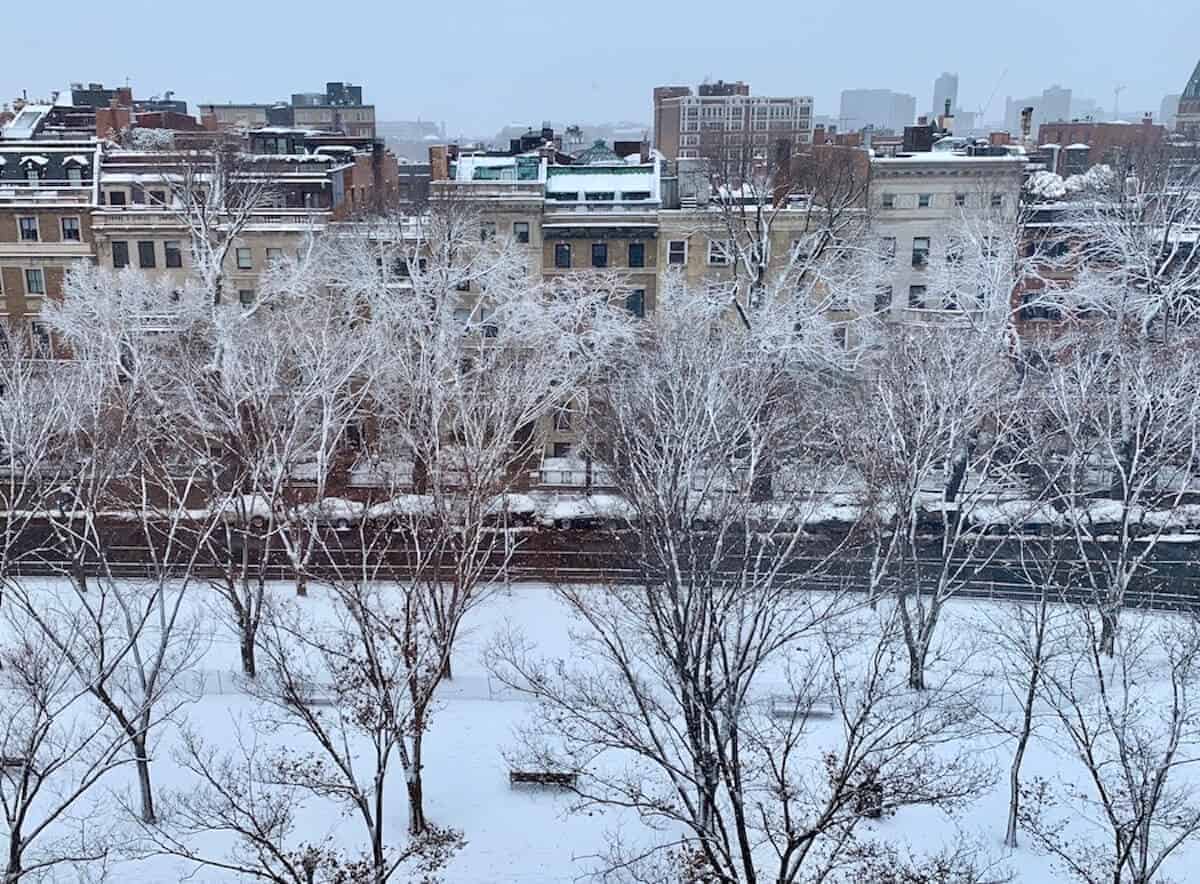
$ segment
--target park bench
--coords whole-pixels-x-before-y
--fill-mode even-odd
[[[769,715],[774,718],[793,718],[800,717],[806,719],[825,719],[834,717],[836,713],[833,699],[824,697],[816,698],[807,701],[799,698],[785,695],[771,695],[769,705]]]
[[[509,773],[510,786],[539,786],[563,788],[573,788],[578,776],[574,773],[545,771],[518,771],[514,770]]]

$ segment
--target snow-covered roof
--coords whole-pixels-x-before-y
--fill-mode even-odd
[[[606,167],[594,165],[582,167],[566,166],[553,166],[549,169],[546,184],[546,194],[613,193],[616,199],[621,199],[620,193],[649,193],[651,199],[658,199],[658,177],[653,164],[626,165],[621,164]]]
[[[1061,145],[1054,143],[1048,143],[1040,145],[1039,149],[1043,150],[1056,149],[1060,149]]]
[[[525,166],[531,157],[537,157],[535,153],[519,157],[513,156],[490,156],[474,155],[460,156],[456,162],[456,181],[496,181],[537,183],[546,181],[546,162],[537,158],[537,177],[525,179],[518,178],[518,165]]]
[[[33,137],[38,130],[42,121],[52,109],[50,105],[25,105],[11,122],[0,131],[0,137],[7,139],[28,139]]]
[[[250,161],[256,163],[265,163],[278,161],[288,163],[325,163],[334,162],[337,158],[327,154],[254,154],[246,156]]]
[[[1066,150],[1090,150],[1090,145],[1083,143],[1074,143],[1066,147]]]
[[[73,154],[63,158],[63,164],[68,165],[73,164],[85,166],[89,164],[89,160],[86,156],[78,154]]]
[[[34,164],[40,166],[46,166],[49,162],[47,157],[40,155],[26,155],[20,160],[21,164]]]

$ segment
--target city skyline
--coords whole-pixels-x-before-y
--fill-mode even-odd
[[[602,17],[581,30],[574,10],[537,7],[523,0],[496,16],[494,8],[465,4],[447,21],[440,7],[414,8],[401,13],[377,3],[356,5],[344,39],[324,42],[319,53],[294,50],[311,42],[312,26],[325,7],[303,0],[285,6],[212,1],[205,14],[180,21],[194,45],[228,46],[228,21],[237,21],[243,33],[274,36],[242,55],[230,47],[220,53],[222,64],[182,64],[177,39],[163,39],[163,13],[158,4],[137,0],[122,30],[124,42],[139,47],[134,54],[114,54],[114,44],[88,38],[109,24],[103,9],[74,1],[66,4],[74,26],[69,30],[26,31],[9,49],[0,100],[8,101],[25,91],[39,99],[76,81],[130,82],[140,96],[172,91],[190,103],[285,101],[297,89],[332,78],[362,83],[381,120],[443,120],[454,133],[487,134],[512,123],[650,120],[652,87],[663,84],[695,85],[708,79],[745,80],[756,94],[813,96],[816,115],[836,115],[842,89],[883,88],[916,96],[919,113],[931,105],[933,79],[945,70],[959,75],[959,108],[973,113],[986,106],[985,121],[1002,119],[1006,98],[1034,94],[1057,83],[1111,111],[1118,85],[1122,113],[1158,112],[1163,95],[1180,91],[1195,63],[1195,45],[1185,38],[1200,26],[1200,11],[1183,0],[1168,0],[1141,11],[1142,29],[1166,39],[1132,41],[1103,14],[1109,3],[1081,21],[1072,11],[1020,0],[1005,7],[1005,17],[983,22],[969,8],[956,18],[923,19],[905,7],[866,2],[858,8],[800,10],[769,0],[758,14],[776,24],[770,30],[711,28],[712,17],[680,18],[664,7]],[[897,64],[896,53],[914,45],[938,46],[936,58]],[[849,47],[848,30],[866,20],[873,26]],[[1044,52],[1051,45],[1090,47],[1087,52]],[[470,18],[486,20],[487,27],[461,27]],[[445,34],[447,41],[416,38],[418,34]],[[984,24],[988,44],[978,45]]]

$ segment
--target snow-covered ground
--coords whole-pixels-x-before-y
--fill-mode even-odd
[[[610,831],[617,829],[637,840],[653,837],[631,814],[566,815],[567,798],[550,790],[512,790],[503,753],[513,746],[512,730],[530,713],[530,703],[502,688],[488,675],[481,653],[499,629],[519,627],[545,656],[572,659],[571,623],[549,587],[529,584],[498,591],[489,604],[474,611],[454,657],[454,681],[445,685],[426,746],[425,784],[428,814],[433,823],[462,830],[467,844],[444,873],[444,880],[456,884],[485,884],[575,881],[594,868]],[[974,748],[981,763],[995,764],[998,775],[995,788],[953,819],[933,810],[910,807],[890,819],[864,824],[874,836],[925,854],[966,835],[1003,859],[1020,882],[1070,881],[1046,858],[1027,848],[1009,852],[1001,847],[1008,799],[1005,775],[1012,751],[1009,739],[995,734],[978,738]],[[232,747],[240,723],[243,733],[252,732],[259,706],[238,690],[236,643],[194,590],[195,612],[213,624],[199,673],[188,682],[191,696],[180,715],[210,743]],[[1004,616],[1004,606],[959,602],[951,604],[939,634],[956,638],[958,648],[976,648],[962,666],[987,677],[995,661],[976,639],[988,617]],[[120,860],[111,870],[112,879],[133,884],[172,881],[214,882],[236,880],[226,873],[195,867],[173,859]],[[314,800],[300,814],[301,839],[315,843],[329,836],[362,842],[359,822]],[[1070,779],[1083,785],[1082,769],[1049,738],[1034,739],[1025,761],[1024,778]],[[153,777],[162,794],[190,788],[189,775],[171,759],[179,738],[179,725],[167,724],[153,748]],[[406,813],[403,782],[397,765],[385,824],[394,844],[405,841]],[[1189,880],[1185,871],[1200,862],[1200,850],[1194,845],[1180,852],[1169,865],[1178,880]],[[125,767],[108,780],[108,787],[135,799],[133,769]],[[295,601],[319,616],[330,608],[319,586],[312,586],[308,598]],[[261,737],[301,746],[302,736],[286,731]],[[998,678],[985,692],[1011,708]],[[291,586],[272,587],[280,598],[292,599]],[[1153,697],[1163,686],[1146,685],[1147,697]],[[5,642],[7,625],[0,621],[0,643]],[[819,742],[827,732],[817,728],[812,738]],[[48,582],[44,592],[58,591]]]

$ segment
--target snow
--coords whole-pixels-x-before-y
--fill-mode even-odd
[[[1050,199],[1058,199],[1064,197],[1067,192],[1063,178],[1059,175],[1046,171],[1038,171],[1031,175],[1025,186],[1028,191],[1039,198]]]
[[[63,164],[66,165],[74,164],[83,166],[87,166],[89,163],[89,158],[83,155],[77,154],[73,154],[63,158]]]
[[[552,526],[561,521],[598,519],[609,521],[630,521],[637,518],[637,511],[635,507],[619,495],[601,494],[579,496],[556,496],[541,510],[540,519],[545,525]]]
[[[529,702],[493,681],[483,662],[483,651],[502,630],[517,629],[546,659],[573,660],[578,648],[571,631],[580,627],[544,584],[514,584],[468,614],[454,657],[455,678],[441,689],[424,755],[427,813],[434,822],[462,829],[468,845],[452,859],[442,878],[455,884],[526,884],[578,880],[595,869],[593,857],[603,852],[607,834],[618,829],[632,840],[663,838],[626,811],[568,814],[568,797],[552,791],[514,790],[508,785],[506,752],[514,747],[513,735],[532,712]],[[289,728],[275,734],[254,729],[263,712],[256,701],[242,693],[237,645],[200,593],[193,593],[186,614],[203,618],[207,646],[199,671],[184,682],[181,714],[212,746],[234,750],[239,727],[265,746],[285,744],[303,750],[308,738]],[[1005,778],[998,775],[994,786],[952,817],[924,807],[905,808],[891,818],[864,823],[860,835],[931,852],[962,837],[976,838],[1026,884],[1066,884],[1070,879],[1043,856],[1026,847],[1009,851],[1000,846],[1007,803]],[[1001,604],[951,602],[941,632],[961,657],[962,675],[980,683],[977,703],[998,720],[1012,719],[1017,707],[998,679],[995,657],[970,651],[983,627],[1010,610]],[[313,844],[328,836],[349,850],[363,843],[359,822],[321,799],[308,799],[297,807],[298,837]],[[1047,720],[1029,745],[1022,772],[1026,783],[1038,777],[1086,788],[1081,768],[1054,737]],[[180,736],[179,723],[165,723],[153,748],[152,777],[159,792],[193,788],[192,776],[172,759]],[[113,858],[112,879],[133,884],[183,880],[194,868],[178,860],[157,856],[143,861]],[[333,616],[322,588],[310,586],[308,598],[296,599],[289,584],[271,584],[269,590],[275,603],[302,606],[319,624]],[[392,844],[402,843],[405,836],[404,782],[398,766],[390,773],[386,833]],[[1005,772],[1012,753],[1010,739],[994,732],[971,738],[978,761]],[[840,723],[834,718],[810,721],[805,751],[814,753],[837,735]],[[1193,844],[1179,853],[1164,870],[1182,882],[1200,857]],[[770,697],[782,694],[778,670],[761,680],[752,701],[769,713]],[[120,768],[107,784],[118,793],[136,788],[131,768]],[[237,880],[233,875],[204,869],[191,880],[218,884]],[[1161,678],[1141,685],[1147,702],[1164,694]],[[44,592],[62,592],[53,582],[44,580]],[[366,765],[369,752],[364,744],[358,760]],[[933,665],[956,667],[951,658]],[[0,621],[0,642],[8,624]],[[1091,825],[1082,817],[1073,825]]]
[[[582,195],[591,192],[612,193],[616,201],[623,200],[622,194],[630,192],[649,192],[652,200],[657,198],[657,178],[652,165],[627,167],[637,172],[596,171],[596,167],[587,166],[588,172],[568,172],[572,167],[551,167],[546,182],[547,195],[576,193]]]
[[[49,161],[47,157],[40,155],[27,155],[21,158],[21,164],[25,164],[27,163],[34,164],[45,167]]]
[[[244,517],[251,518],[269,518],[272,513],[272,508],[269,500],[261,494],[248,494],[227,499],[218,507],[218,511],[224,518],[235,519]]]
[[[345,520],[349,522],[357,521],[362,515],[364,511],[364,504],[359,502],[337,497],[326,497],[319,501],[300,505],[297,509],[297,514],[303,517],[313,516],[330,521]]]
[[[534,498],[526,494],[514,493],[500,494],[489,501],[485,509],[486,515],[498,515],[504,513],[523,515],[531,515],[539,512],[540,506]]]
[[[409,494],[400,494],[385,502],[373,505],[366,510],[366,516],[373,519],[399,515],[416,516],[427,516],[437,513],[436,501],[429,495]]]

